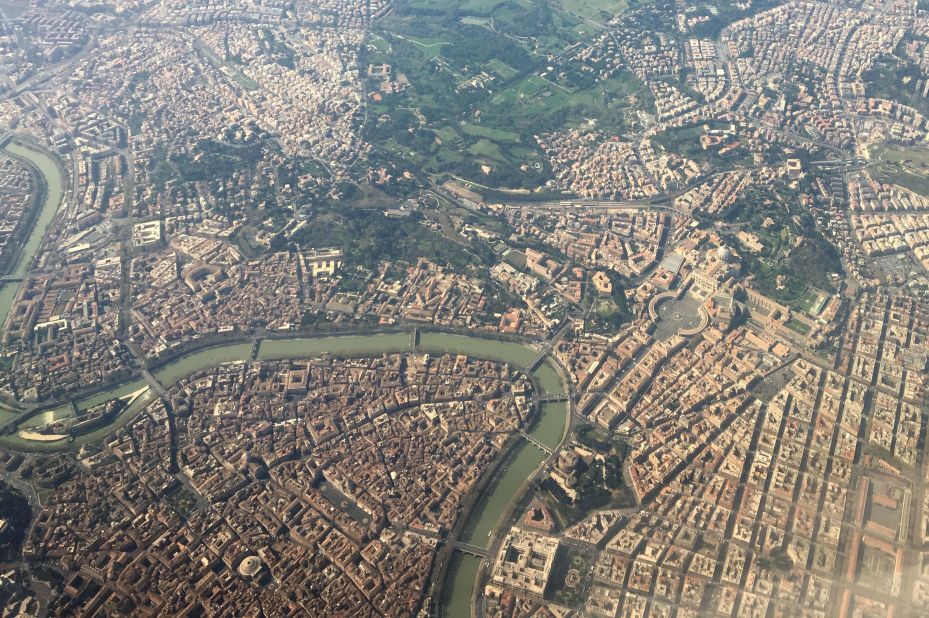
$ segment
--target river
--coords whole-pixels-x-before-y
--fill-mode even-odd
[[[524,483],[545,459],[545,453],[523,440],[507,457],[506,462],[469,518],[463,539],[478,545],[486,545],[490,533],[496,528],[505,509]],[[259,349],[258,359],[276,359],[309,357],[327,353],[339,356],[354,356],[409,351],[410,333],[317,338],[302,338],[264,341]],[[46,191],[28,235],[8,276],[24,277],[64,197],[65,177],[61,167],[50,155],[11,141],[4,150],[30,162],[44,176]],[[451,353],[501,361],[522,367],[533,361],[538,352],[522,344],[446,333],[422,332],[419,339],[418,351],[430,353]],[[24,440],[16,435],[3,436],[0,441],[8,446],[40,450],[60,450],[99,440],[130,421],[151,401],[153,396],[141,379],[75,403],[81,410],[141,390],[143,394],[111,424],[79,437],[72,443],[41,443]],[[153,375],[166,386],[196,372],[224,362],[243,361],[251,355],[252,345],[246,343],[219,346],[186,355],[156,370]],[[476,558],[455,553],[441,602],[447,616],[469,615],[473,586],[481,561]],[[548,447],[558,446],[565,428],[565,403],[545,403],[530,434]],[[554,366],[547,359],[533,371],[533,379],[543,394],[563,394],[565,386]],[[20,428],[36,427],[71,415],[70,406],[60,406],[39,413],[22,422]],[[18,283],[7,283],[0,288],[0,326],[6,321],[18,288]],[[2,409],[0,419],[11,412]]]
[[[470,544],[487,547],[491,533],[502,524],[501,518],[514,497],[518,497],[523,484],[528,480],[545,460],[547,454],[527,441],[521,441],[507,457],[500,471],[487,488],[465,524],[461,539]],[[449,570],[444,583],[441,604],[442,615],[452,618],[470,615],[470,606],[477,573],[481,560],[457,551],[452,556]],[[559,444],[565,430],[567,406],[564,402],[543,404],[540,416],[529,434],[547,446],[554,448]]]
[[[477,574],[481,564],[481,559],[475,556],[456,551],[451,559],[448,570],[441,600],[442,615],[451,618],[465,618],[471,616],[471,592],[476,582]]]
[[[304,338],[262,341],[257,358],[264,360],[306,357],[316,356],[327,353],[340,356],[354,356],[409,351],[411,337],[410,333],[393,333],[395,334],[346,336],[340,337]]]
[[[525,482],[546,459],[543,450],[523,440],[513,450],[469,517],[464,529],[463,540],[486,547],[491,532],[497,528],[504,512]],[[299,338],[262,341],[257,356],[261,360],[311,357],[327,353],[339,356],[354,356],[409,351],[411,337],[409,333],[316,338]],[[454,353],[506,362],[523,367],[535,358],[538,352],[522,344],[442,333],[422,332],[417,350],[429,353]],[[188,354],[155,370],[153,375],[167,387],[189,375],[221,363],[243,361],[250,357],[252,346],[249,342],[214,347]],[[456,553],[445,584],[441,601],[446,615],[455,616],[469,606],[480,560]],[[110,425],[79,437],[69,445],[63,442],[41,443],[26,441],[16,435],[3,436],[0,441],[14,447],[48,450],[60,450],[99,440],[130,421],[152,400],[152,393],[147,390]],[[552,449],[560,443],[566,424],[566,403],[543,403],[540,415],[528,433]],[[565,387],[552,363],[546,359],[531,375],[541,391],[548,394],[563,393]],[[143,380],[138,380],[76,403],[82,409],[146,388]],[[72,412],[66,405],[39,413],[23,422],[20,427],[32,427],[68,416]]]
[[[64,195],[65,177],[62,169],[52,156],[44,152],[11,141],[4,149],[6,153],[16,156],[29,162],[44,176],[45,186],[45,193],[26,240],[17,256],[12,268],[6,275],[18,278],[25,275],[41,244],[43,238],[61,204]],[[9,313],[19,286],[19,283],[6,283],[0,289],[0,326],[4,323]]]
[[[225,363],[238,361],[240,362],[249,359],[252,349],[252,343],[240,343],[238,344],[230,344],[209,348],[188,354],[153,371],[153,374],[160,384],[167,387],[196,372]]]
[[[547,457],[542,450],[526,441],[522,441],[516,445],[505,461],[499,474],[493,480],[470,516],[461,536],[463,541],[481,547],[487,547],[490,535],[496,528],[505,508],[518,493],[520,488],[542,463]]]
[[[524,483],[546,458],[545,452],[524,440],[516,446],[470,516],[462,539],[477,545],[485,546],[505,510]],[[411,339],[409,332],[383,335],[363,335],[317,338],[299,338],[262,341],[256,358],[263,360],[313,357],[326,353],[338,356],[356,356],[409,351]],[[522,344],[483,338],[422,331],[416,351],[436,354],[453,353],[506,362],[519,367],[527,366],[536,357],[537,351]],[[111,424],[77,438],[70,445],[63,440],[50,443],[27,441],[14,434],[0,437],[0,442],[9,446],[37,450],[59,450],[97,441],[132,420],[154,397],[142,380],[137,380],[75,403],[80,410],[144,389],[143,394]],[[49,179],[49,192],[23,251],[16,275],[24,273],[60,203],[63,190],[60,168],[49,157],[13,144],[10,151],[32,160]],[[225,362],[244,361],[250,357],[253,346],[247,342],[213,347],[188,354],[157,369],[153,373],[163,385],[168,386],[194,373]],[[447,616],[467,615],[480,559],[456,554],[443,589],[442,605]],[[559,444],[565,428],[566,403],[546,403],[541,406],[541,413],[529,433],[548,447],[555,447]],[[551,361],[545,360],[532,373],[533,380],[543,395],[565,393],[565,386]],[[70,405],[44,410],[19,424],[23,428],[36,427],[71,415]],[[7,285],[0,293],[0,314],[5,318],[16,292],[16,285]]]
[[[410,333],[389,334],[361,335],[266,340],[261,342],[257,356],[260,360],[304,358],[328,354],[339,356],[361,356],[410,351]],[[434,332],[422,332],[416,349],[421,352],[463,354],[522,366],[532,361],[536,354],[535,350],[519,343]],[[234,343],[207,348],[187,354],[154,370],[153,375],[166,387],[196,372],[227,362],[240,362],[250,358],[253,346],[249,343]],[[15,435],[1,436],[0,441],[14,447],[59,450],[97,440],[131,420],[151,399],[151,393],[145,393],[110,425],[77,438],[69,445],[63,442],[41,443],[24,440]],[[529,434],[550,447],[557,446],[564,429],[564,404],[545,403]],[[121,397],[145,388],[145,382],[139,379],[76,402],[76,408],[84,410],[109,400]],[[564,393],[564,385],[551,363],[547,361],[540,364],[531,374],[542,394]],[[42,411],[21,422],[20,428],[33,428],[71,415],[70,405],[63,405]]]

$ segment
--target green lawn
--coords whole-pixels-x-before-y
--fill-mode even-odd
[[[512,78],[518,74],[517,70],[496,58],[494,58],[487,62],[486,66],[489,72],[493,73],[504,79],[508,79]]]
[[[432,129],[433,133],[444,143],[452,144],[461,142],[461,138],[457,131],[451,126],[446,125],[441,127]]]
[[[572,89],[534,73],[505,90],[494,95],[483,109],[489,116],[485,123],[504,124],[504,119],[509,127],[536,132],[547,130],[553,118],[560,125],[572,125],[590,118],[597,118],[599,125],[607,129],[618,129],[624,125],[623,113],[628,97],[642,93],[644,85],[631,73],[623,73],[585,89]]]
[[[786,327],[804,336],[806,336],[810,331],[810,327],[805,323],[792,318],[786,323]]]
[[[527,256],[523,252],[515,250],[509,250],[504,254],[503,259],[505,262],[516,268],[521,269],[525,268],[527,263]]]
[[[461,23],[469,25],[475,25],[483,27],[491,27],[492,23],[492,18],[487,17],[465,16],[460,19]]]
[[[488,139],[498,143],[505,142],[516,142],[520,141],[520,135],[514,132],[496,128],[468,123],[461,124],[461,131],[467,135]]]
[[[438,172],[449,167],[449,166],[463,162],[465,158],[464,156],[451,148],[443,148],[438,151],[431,157],[427,160],[426,167],[434,172]]]
[[[636,98],[648,100],[649,90],[629,72],[597,83],[592,77],[574,78],[576,66],[567,63],[543,77],[548,53],[561,53],[575,37],[562,35],[562,30],[576,26],[580,21],[543,3],[527,0],[461,0],[456,6],[446,2],[430,7],[414,3],[399,4],[397,12],[379,22],[379,37],[368,49],[367,62],[387,62],[409,79],[411,87],[402,94],[388,97],[375,109],[376,117],[386,113],[391,120],[369,127],[367,137],[371,143],[430,175],[450,174],[496,188],[533,189],[543,186],[552,174],[532,136],[573,126],[595,117],[605,131],[624,131],[637,122],[630,113],[636,106]],[[462,88],[463,84],[485,72],[496,77],[482,86]],[[606,3],[602,0],[584,0],[583,10]],[[492,162],[492,173],[480,168],[481,163]],[[384,51],[384,42],[390,42],[390,52]],[[442,14],[450,6],[456,10]]]
[[[591,565],[593,554],[583,550],[571,548],[561,548],[557,552],[550,579],[551,583],[550,595],[557,603],[570,607],[579,607],[583,605],[589,593],[592,581],[591,576]]]
[[[396,35],[399,38],[413,45],[418,50],[430,58],[440,53],[443,46],[449,43],[443,39],[420,36]]]
[[[544,79],[537,74],[531,74],[517,84],[498,94],[490,101],[497,105],[510,105],[535,96],[548,87],[548,83]]]
[[[909,166],[919,166],[929,168],[929,148],[917,146],[904,147],[885,144],[880,144],[872,147],[869,152],[871,159],[883,163],[888,163],[901,164]]]
[[[507,160],[499,145],[486,139],[480,139],[469,147],[467,151],[476,156],[485,157],[500,162],[506,162]]]
[[[402,6],[410,12],[423,11],[454,10],[457,5],[459,0],[405,0]]]
[[[796,305],[797,309],[805,313],[809,313],[815,305],[819,299],[819,294],[808,288],[800,297]]]
[[[482,15],[489,15],[505,5],[512,4],[529,8],[529,3],[518,0],[463,0],[459,3],[458,7],[461,12]]]
[[[929,196],[929,148],[916,146],[904,147],[882,144],[872,147],[869,154],[874,164],[869,168],[873,178],[880,182],[898,185],[924,196]]]
[[[390,45],[388,41],[384,38],[377,34],[373,34],[368,42],[368,44],[381,53],[387,53],[390,49]]]
[[[625,11],[629,5],[625,0],[559,0],[558,4],[563,10],[600,23],[607,21],[604,17],[601,12],[605,12],[613,15]]]
[[[927,176],[925,171],[918,172],[902,164],[881,164],[871,168],[870,169],[872,177],[879,182],[898,185],[925,197],[929,197],[929,176]]]
[[[828,299],[828,295],[810,286],[802,295],[794,307],[798,310],[813,318],[817,318]]]

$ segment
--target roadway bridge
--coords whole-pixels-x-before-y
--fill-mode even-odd
[[[163,399],[167,399],[167,391],[148,369],[144,369],[142,372],[142,377],[148,385],[157,395]]]
[[[249,357],[251,361],[257,360],[260,349],[262,342],[262,337],[256,337],[253,342]]]
[[[481,558],[487,558],[489,554],[488,549],[460,541],[454,541],[450,544],[453,549]]]
[[[557,342],[563,334],[571,325],[571,320],[566,319],[562,325],[552,335],[544,344],[531,361],[523,368],[526,373],[532,373],[545,359],[551,352]]]
[[[538,402],[542,404],[549,403],[554,403],[565,402],[570,401],[571,397],[568,393],[564,393],[558,394],[547,395],[539,398]]]
[[[552,455],[553,451],[552,449],[539,441],[524,431],[520,430],[520,435],[533,445],[537,447],[541,450],[548,455]]]
[[[549,353],[549,345],[542,349],[544,350],[539,351],[535,357],[528,363],[524,369],[527,373],[531,373],[539,366]]]

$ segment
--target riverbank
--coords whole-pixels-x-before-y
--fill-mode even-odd
[[[152,364],[152,373],[160,383],[167,387],[194,373],[225,362],[246,362],[254,358],[262,360],[312,357],[327,354],[338,356],[365,356],[412,351],[437,354],[449,353],[505,362],[523,368],[535,363],[540,350],[527,344],[489,333],[478,335],[422,330],[417,336],[411,331],[316,336],[273,336],[257,339],[252,335],[182,351]],[[51,403],[17,419],[16,434],[0,436],[0,444],[17,450],[40,451],[76,450],[85,444],[99,441],[130,422],[149,404],[155,395],[137,375],[118,383],[74,395],[81,398],[72,406],[70,402]],[[521,493],[524,483],[545,459],[544,452],[524,438],[517,437],[501,456],[501,461],[471,504],[462,514],[462,523],[469,531],[468,538],[480,538],[486,544],[517,493]],[[49,155],[23,144],[11,143],[6,147],[11,153],[24,159],[45,179],[45,194],[11,274],[25,275],[39,251],[43,238],[64,200],[66,178],[60,163]],[[74,407],[84,410],[132,392],[140,392],[138,398],[110,424],[71,440],[28,439],[30,429],[72,415]],[[454,581],[448,581],[449,573],[437,573],[440,604],[444,606],[447,598],[452,604],[449,609],[455,616],[458,608],[469,609],[482,562],[474,558],[462,569],[455,568]],[[565,410],[564,406],[546,403],[540,406],[538,416],[528,430],[534,439],[549,447],[557,446],[561,439],[558,418]],[[565,393],[566,386],[551,360],[546,357],[532,372],[532,378],[541,396]],[[19,287],[15,282],[0,287],[0,324],[5,323]],[[5,411],[6,420],[16,417],[12,410]],[[448,557],[455,561],[457,553]]]
[[[143,364],[165,387],[196,371],[225,362],[255,358],[262,360],[308,357],[327,354],[345,357],[407,351],[411,349],[411,336],[414,329],[421,335],[426,335],[426,349],[416,349],[425,352],[467,353],[477,357],[506,361],[518,366],[530,355],[528,346],[536,343],[494,333],[480,333],[477,337],[483,342],[506,344],[517,349],[522,349],[522,353],[484,356],[480,352],[481,346],[467,345],[468,336],[459,334],[460,330],[429,326],[431,330],[421,334],[419,325],[407,325],[406,329],[395,326],[371,330],[324,333],[301,332],[248,334],[242,333],[199,341]],[[21,426],[36,416],[52,410],[70,409],[72,401],[82,410],[110,398],[116,398],[125,385],[141,384],[143,379],[140,370],[127,370],[125,374],[68,394],[68,398],[41,402],[30,406],[11,399],[3,409],[7,414],[0,414],[0,426],[6,427],[11,420]],[[445,345],[440,340],[445,337],[455,337],[453,345]],[[10,445],[23,450],[32,450],[29,444]],[[495,348],[499,352],[507,346]],[[7,401],[0,397],[0,405]],[[122,424],[122,416],[116,420]]]
[[[452,585],[443,585],[443,591],[438,598],[441,610],[441,616],[447,616],[452,618],[471,617],[471,594],[464,595],[459,591],[466,590],[470,591],[475,587],[480,569],[482,560],[478,557],[460,552],[455,552],[450,561],[446,576],[447,581]]]
[[[5,152],[24,161],[43,179],[44,195],[36,213],[31,218],[31,227],[17,255],[12,260],[5,276],[15,278],[24,277],[38,252],[44,237],[59,210],[65,195],[66,175],[60,163],[54,156],[31,145],[16,141],[12,141],[3,148]],[[19,287],[19,282],[8,282],[0,286],[0,325],[4,325],[8,316]]]
[[[10,246],[6,247],[6,251],[0,254],[0,275],[7,277],[18,277],[24,275],[25,267],[23,259],[25,243],[28,238],[41,211],[48,191],[44,174],[38,169],[30,161],[12,153],[4,145],[3,150],[6,154],[23,163],[29,172],[35,188],[29,197],[27,211],[17,226],[10,240]]]
[[[409,331],[388,334],[352,335],[334,337],[274,339],[226,344],[200,349],[177,358],[154,369],[153,374],[165,388],[199,371],[228,362],[249,362],[253,357],[259,360],[310,358],[326,354],[347,357],[409,352],[437,354],[460,354],[508,363],[515,367],[527,367],[540,355],[538,349],[514,342],[431,331],[419,333],[418,342]],[[485,484],[462,514],[463,539],[474,544],[487,547],[502,519],[548,455],[541,448],[522,437],[515,436]],[[77,402],[76,407],[82,410],[141,389],[143,393],[109,425],[66,442],[30,442],[17,435],[0,436],[0,444],[19,450],[75,450],[84,444],[101,440],[135,418],[155,396],[142,380],[135,380]],[[528,429],[529,435],[547,447],[554,449],[562,442],[568,426],[567,403],[542,403],[536,418]],[[458,568],[452,582],[450,572],[437,572],[440,603],[449,598],[454,607],[469,606],[480,569],[480,559],[476,565],[469,563],[463,574]],[[547,357],[529,374],[540,396],[563,394],[567,387],[552,360]],[[72,413],[63,406],[51,406],[35,414],[49,414],[43,421]],[[18,429],[28,425],[29,419],[20,421]],[[466,590],[461,587],[469,580]]]
[[[517,438],[502,456],[500,461],[480,487],[463,520],[456,528],[462,541],[488,549],[488,560],[493,558],[500,529],[510,520],[531,487],[531,483],[548,456],[539,446],[523,438]],[[482,559],[465,560],[468,556],[456,550],[447,556],[449,570],[442,579],[439,615],[456,618],[463,615],[474,616],[472,604],[478,599],[485,576]],[[569,434],[571,425],[571,411],[569,402],[551,402],[540,405],[539,412],[527,434],[553,451],[557,450]],[[552,359],[548,358],[532,375],[538,388],[539,375],[555,375],[560,385],[557,395],[568,391],[567,379],[555,368]],[[451,568],[457,562],[467,564],[465,574]],[[467,614],[459,613],[461,608],[468,608]]]
[[[152,368],[152,373],[163,386],[169,387],[178,381],[199,371],[224,363],[251,360],[253,352],[258,360],[309,358],[326,354],[342,357],[363,356],[411,351],[411,331],[373,334],[263,339],[256,343],[247,339],[196,349]],[[522,367],[533,361],[538,352],[525,344],[476,336],[467,336],[436,331],[419,332],[416,352],[461,354],[508,363],[517,367]],[[130,406],[109,425],[78,437],[69,443],[57,442],[52,443],[24,440],[14,434],[0,436],[0,444],[14,449],[28,451],[75,450],[87,443],[99,440],[131,421],[151,398],[152,394],[148,393]],[[75,395],[77,409],[84,410],[143,388],[146,384],[142,378],[136,376],[117,385],[112,385],[101,391],[92,391]],[[71,414],[71,403],[63,401],[36,408],[27,416],[18,418],[17,430],[34,427],[36,417],[50,415],[57,420]],[[558,373],[549,362],[543,362],[533,373],[533,378],[542,393],[549,394],[564,392]]]

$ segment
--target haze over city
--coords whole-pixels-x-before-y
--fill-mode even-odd
[[[491,618],[914,617],[929,614],[929,460],[925,455],[929,369],[929,3],[922,0],[0,0],[0,616],[330,616]]]

